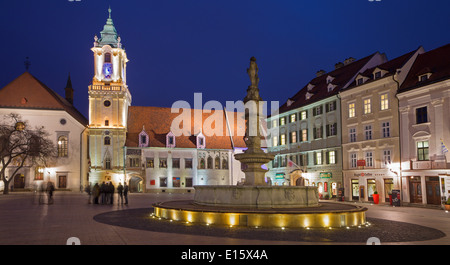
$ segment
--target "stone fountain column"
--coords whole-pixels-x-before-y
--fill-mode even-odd
[[[258,82],[259,84],[258,69],[255,57],[250,58],[250,66],[247,70],[251,83],[247,90],[247,94],[244,99],[244,103],[246,108],[245,119],[246,117],[246,129],[245,142],[248,149],[244,153],[235,155],[236,159],[247,166],[245,170],[244,169],[245,179],[244,185],[251,186],[264,186],[268,184],[265,181],[265,174],[268,170],[263,169],[261,165],[265,164],[274,159],[274,155],[265,153],[261,148],[261,126],[262,106],[263,102],[259,94]]]

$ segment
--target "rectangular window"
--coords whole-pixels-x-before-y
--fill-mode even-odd
[[[160,187],[167,187],[167,177],[160,177]]]
[[[371,99],[365,99],[364,102],[364,114],[370,114],[371,112]]]
[[[300,120],[304,120],[307,119],[307,111],[304,111],[300,112]]]
[[[307,166],[308,164],[307,154],[300,154],[299,157],[299,165],[302,166]]]
[[[356,142],[356,128],[350,128],[349,131],[349,141],[352,142]]]
[[[328,154],[328,164],[335,164],[336,162],[336,152],[334,151],[329,151]]]
[[[35,174],[35,180],[43,180],[44,172],[44,168],[40,167],[36,167]]]
[[[350,156],[350,167],[353,168],[357,168],[357,154],[355,153],[351,153]]]
[[[140,159],[138,158],[129,158],[129,167],[140,167]]]
[[[146,168],[154,168],[154,158],[146,158]]]
[[[387,93],[380,95],[381,110],[385,110],[389,109],[389,102],[388,95]]]
[[[363,84],[364,81],[363,78],[359,78],[358,80],[357,78],[357,85],[359,85]]]
[[[388,165],[391,164],[391,150],[383,150],[383,162],[386,167]]]
[[[160,158],[159,161],[159,167],[162,168],[167,168],[167,159],[165,158]]]
[[[322,138],[322,133],[323,135],[322,128],[321,126],[313,129],[314,139],[317,139]]]
[[[186,178],[185,181],[185,187],[193,187],[193,178]]]
[[[272,123],[272,128],[276,128],[277,126],[277,120],[273,120]]]
[[[335,124],[330,124],[326,126],[327,134],[327,136],[333,136],[337,135],[337,123],[333,123]]]
[[[374,74],[374,78],[377,79],[381,78],[381,71],[378,71]]]
[[[302,131],[301,129],[301,141],[303,142],[308,141],[308,134],[307,129],[303,129]]]
[[[348,106],[348,112],[349,118],[355,117],[355,103],[350,103]]]
[[[287,118],[283,117],[279,119],[279,122],[280,126],[285,125],[286,121],[286,119]]]
[[[323,109],[322,106],[318,106],[314,108],[313,109],[313,116],[321,115],[323,113]]]
[[[278,137],[277,136],[273,136],[272,141],[272,143],[273,147],[279,146],[278,145]]]
[[[298,132],[294,131],[290,133],[290,143],[296,143],[297,141],[297,133]]]
[[[429,145],[428,141],[421,141],[417,142],[417,159],[420,161],[425,161],[429,160]]]
[[[390,137],[390,122],[383,122],[382,125],[382,134],[383,138],[387,138]]]
[[[172,161],[172,168],[174,168],[179,169],[180,167],[180,158],[173,158]]]
[[[315,161],[316,163],[314,164],[318,165],[321,165],[322,163],[322,152],[316,152],[315,155]]]
[[[281,134],[280,137],[280,145],[285,145],[286,143],[286,135],[285,134]]]
[[[373,153],[371,152],[366,152],[365,155],[366,167],[373,167]]]
[[[366,125],[365,128],[365,140],[372,140],[372,126],[370,125]]]
[[[330,112],[336,110],[336,101],[332,101],[334,102],[328,102],[326,105],[326,112]]]
[[[292,123],[296,122],[296,114],[291,114],[290,117],[290,122]]]
[[[416,111],[416,122],[417,124],[424,123],[428,122],[427,113],[427,107],[425,106],[426,107],[417,108]]]
[[[190,158],[186,158],[184,159],[185,163],[185,169],[192,169],[193,165],[193,160]]]

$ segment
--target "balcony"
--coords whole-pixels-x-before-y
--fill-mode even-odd
[[[123,86],[119,85],[91,85],[90,87],[89,85],[89,90],[92,91],[123,91],[126,89]]]
[[[430,160],[428,161],[411,161],[411,168],[414,169],[424,170],[427,169],[446,169],[447,167],[445,160]]]

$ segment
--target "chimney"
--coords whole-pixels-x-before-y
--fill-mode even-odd
[[[68,102],[73,105],[73,91],[74,91],[72,87],[72,81],[71,83],[70,72],[69,75],[66,86],[65,91],[65,97]]]
[[[351,57],[348,58],[344,60],[344,65],[347,65],[355,61],[355,58]]]
[[[339,62],[335,64],[335,69],[338,69],[344,66],[344,63],[340,62]]]
[[[319,77],[327,73],[326,72],[325,70],[320,70],[316,72],[316,77]]]

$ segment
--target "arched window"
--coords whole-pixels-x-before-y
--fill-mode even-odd
[[[58,156],[61,157],[67,157],[68,155],[68,141],[67,136],[60,136],[58,139]]]
[[[199,163],[199,169],[205,169],[205,159],[204,158],[200,158]]]
[[[211,156],[208,156],[207,161],[207,168],[209,169],[213,169],[213,160]]]
[[[228,169],[228,160],[225,158],[223,158],[222,161],[222,169]]]
[[[104,145],[110,145],[111,143],[111,138],[108,136],[107,135],[104,139]]]
[[[220,169],[220,158],[217,156],[215,159],[215,164],[214,169]]]
[[[111,168],[111,160],[109,156],[108,155],[105,159],[105,169],[110,170]]]

